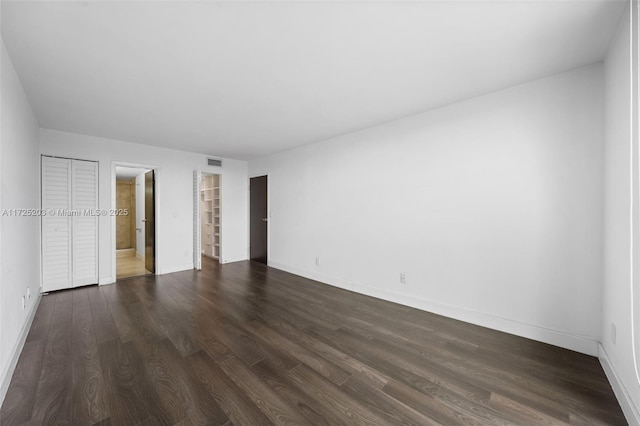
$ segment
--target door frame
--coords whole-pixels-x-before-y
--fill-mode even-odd
[[[201,233],[201,201],[200,197],[201,181],[203,176],[219,175],[219,188],[220,203],[222,204],[223,175],[222,170],[210,171],[209,170],[195,169],[193,173],[193,204],[194,208],[193,217],[194,221],[193,226],[193,250],[194,254],[193,259],[193,269],[198,270],[202,270],[202,265],[201,258],[202,254]],[[224,248],[221,243],[218,261],[221,264],[225,263],[222,256],[222,252]],[[224,232],[224,226],[222,226],[222,218],[221,216],[220,221],[221,232]],[[222,243],[222,235],[220,235],[220,240]]]
[[[121,167],[142,168],[154,171],[154,177],[155,233],[155,275],[160,275],[162,272],[160,266],[159,234],[158,230],[160,226],[159,210],[160,200],[160,167],[156,165],[111,161],[111,209],[116,210],[116,167]],[[109,216],[111,229],[111,248],[110,252],[111,258],[111,271],[114,283],[117,279],[116,264],[116,215]]]
[[[270,197],[271,199],[271,176],[269,172],[263,172],[261,173],[249,174],[247,181],[247,258],[249,261],[251,257],[250,246],[251,239],[250,230],[251,223],[250,210],[250,179],[265,176],[267,177],[267,219],[268,217],[267,226],[267,265],[270,266],[271,250],[271,222],[272,218]]]

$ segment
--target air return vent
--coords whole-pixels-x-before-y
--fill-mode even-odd
[[[208,158],[208,165],[210,166],[214,166],[221,167],[222,165],[222,161],[218,159],[216,159]]]

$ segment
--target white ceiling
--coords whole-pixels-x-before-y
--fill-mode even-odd
[[[422,2],[380,1],[338,2],[267,1],[255,2],[152,1],[121,2],[29,1],[15,2],[2,0],[2,37],[42,127],[241,159],[262,156],[367,127],[602,60],[626,3],[614,1],[430,1]]]

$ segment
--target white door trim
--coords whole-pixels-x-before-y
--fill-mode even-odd
[[[193,175],[193,194],[194,198],[193,203],[193,215],[194,219],[193,236],[193,253],[194,269],[198,270],[202,270],[201,249],[201,206],[200,201],[201,184],[202,172],[199,170],[194,170]]]
[[[156,165],[111,161],[111,198],[110,202],[111,206],[111,210],[116,211],[116,166],[122,167],[141,168],[154,171],[155,223],[155,275],[162,275],[161,263],[160,236],[159,230],[161,226],[160,214],[161,184],[161,168]],[[111,214],[109,223],[111,228],[111,247],[110,251],[111,263],[112,282],[117,281],[116,262],[116,216]]]

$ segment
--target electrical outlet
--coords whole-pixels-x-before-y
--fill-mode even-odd
[[[616,342],[616,327],[615,323],[611,323],[611,340],[614,345]]]
[[[316,266],[320,266],[320,259],[321,258],[317,257],[316,256],[315,261]]]
[[[25,297],[26,296],[22,296],[22,309],[24,310],[26,306]]]
[[[401,274],[400,272],[400,283],[405,284],[406,282],[406,273],[402,272]]]

